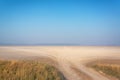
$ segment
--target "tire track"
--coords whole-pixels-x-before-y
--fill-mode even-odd
[[[89,68],[85,66],[86,65],[81,62],[79,62],[79,56],[81,59],[97,57],[95,53],[93,55],[92,52],[95,51],[95,52],[98,50],[90,50],[91,55],[89,56],[86,52],[85,55],[82,56],[79,52],[82,52],[80,51],[79,50],[79,49],[72,50],[70,46],[70,48],[68,47],[60,47],[60,50],[59,47],[57,49],[53,47],[52,48],[50,47],[41,47],[37,49],[33,48],[34,49],[25,47],[24,48],[22,47],[4,47],[4,50],[8,50],[9,53],[10,50],[15,51],[16,51],[16,53],[19,56],[21,54],[23,55],[21,56],[27,56],[28,58],[31,57],[36,57],[34,56],[41,57],[50,58],[57,62],[58,64],[57,66],[58,68],[63,74],[67,80],[109,80],[108,78]],[[113,50],[109,56],[108,53],[108,51],[105,51],[107,54],[105,54],[104,55],[102,54],[96,53],[99,55],[103,55],[100,57],[106,56],[105,57],[107,56],[105,55],[108,55],[108,56],[106,57],[108,58],[116,58],[116,56],[117,55],[117,57],[120,58],[120,56],[119,56],[120,54],[118,54],[115,55],[113,52]],[[69,51],[71,51],[73,52],[70,52],[70,56],[69,54]],[[2,50],[3,48],[0,47]],[[18,53],[17,53],[18,52],[20,52],[22,53]],[[83,50],[82,50],[83,52],[85,51]],[[75,55],[74,53],[75,51]],[[2,54],[1,52],[0,54]],[[7,54],[6,55],[7,57]],[[74,60],[75,59],[77,60]]]

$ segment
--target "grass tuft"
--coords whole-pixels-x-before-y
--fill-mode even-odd
[[[44,64],[37,61],[18,61],[12,60],[10,61],[0,60],[0,80],[64,80],[64,78],[62,74],[54,67],[47,64]]]
[[[107,64],[100,63],[92,65],[93,68],[100,72],[104,73],[113,77],[115,77],[119,79],[120,80],[120,65],[116,64]]]

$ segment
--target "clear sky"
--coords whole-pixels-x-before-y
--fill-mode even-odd
[[[120,0],[0,0],[0,44],[3,45],[24,45],[28,44],[31,45],[38,44],[36,45],[43,44],[65,44],[72,45],[70,44],[77,45],[120,45]]]

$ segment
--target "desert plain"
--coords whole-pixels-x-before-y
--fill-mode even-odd
[[[102,60],[108,61],[117,60],[117,63],[120,63],[120,47],[116,47],[110,46],[111,47],[103,46],[0,46],[0,59],[10,60],[12,59],[17,60],[17,59],[21,60],[28,59],[37,59],[35,60],[43,59],[44,62],[48,62],[56,67],[60,70],[67,80],[114,80],[114,78],[112,79],[111,77],[111,79],[86,66],[87,63],[94,61],[98,61],[98,62]]]

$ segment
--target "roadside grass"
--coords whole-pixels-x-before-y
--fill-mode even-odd
[[[38,61],[23,61],[7,60],[0,60],[0,80],[65,80],[64,76],[54,67],[48,64],[42,63],[41,63]]]
[[[113,77],[115,77],[119,80],[120,80],[120,65],[116,64],[108,64],[104,63],[106,64],[102,63],[99,63],[92,65],[92,69],[93,68],[99,72],[101,72],[105,74],[109,75]]]

